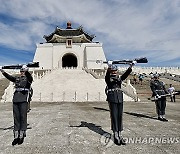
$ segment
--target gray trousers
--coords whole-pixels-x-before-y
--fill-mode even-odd
[[[164,97],[161,98],[156,101],[155,100],[156,107],[156,111],[158,115],[158,116],[163,115],[165,115],[166,102],[166,98]]]
[[[111,119],[111,128],[113,132],[119,131],[118,132],[123,130],[122,115],[123,117],[123,102],[121,103],[115,103],[109,102],[110,113]]]
[[[14,136],[17,137],[17,131],[19,135],[22,134],[22,131],[24,136],[25,136],[25,133],[27,129],[27,113],[28,103],[26,102],[20,102],[18,103],[13,103],[13,109],[14,125]]]

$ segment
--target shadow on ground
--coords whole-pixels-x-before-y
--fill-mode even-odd
[[[159,120],[157,118],[146,115],[138,113],[128,112],[123,112],[126,114],[134,116],[140,118],[146,118],[150,119]]]

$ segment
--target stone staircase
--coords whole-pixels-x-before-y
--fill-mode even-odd
[[[32,101],[37,102],[89,102],[106,101],[106,97],[105,90],[106,84],[104,78],[95,79],[92,75],[84,70],[80,69],[56,69],[58,70],[53,70],[39,73],[41,72],[36,71],[36,73],[33,72],[32,74],[34,78],[34,81],[32,85],[33,91],[33,96]],[[10,82],[9,86],[5,89],[1,102],[10,102],[12,101],[13,91],[14,91],[13,87],[14,87],[12,83]],[[134,101],[134,100],[133,96],[132,98],[126,95],[131,92],[126,91],[126,85],[124,82],[123,85],[124,85],[122,89],[125,91],[124,96],[124,100],[127,101]]]
[[[32,86],[34,90],[33,101],[51,102],[62,101],[76,102],[93,101],[104,101],[106,100],[105,89],[106,85],[104,79],[96,79],[90,74],[83,70],[79,69],[59,69],[53,71],[49,74],[45,75],[42,79],[38,80],[35,81],[32,85]],[[131,101],[133,100],[129,97],[125,95],[125,100]]]

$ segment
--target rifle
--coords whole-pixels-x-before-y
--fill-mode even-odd
[[[179,95],[180,93],[180,91],[177,91],[171,94],[167,94],[161,95],[159,97],[155,96],[154,95],[154,99],[151,99],[151,101],[155,101],[163,97],[165,97],[175,95]]]
[[[31,62],[27,64],[23,64],[11,65],[6,65],[1,68],[3,69],[21,69],[23,65],[25,65],[30,68],[35,68],[39,67],[39,62]]]
[[[134,61],[136,61],[138,63],[148,63],[148,61],[146,57],[141,57],[143,58],[136,58],[133,60],[127,60],[129,59],[125,60],[114,60],[113,59],[112,64],[130,64]],[[96,60],[96,63],[108,63],[108,61]]]

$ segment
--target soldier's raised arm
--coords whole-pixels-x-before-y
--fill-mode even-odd
[[[14,77],[5,72],[1,67],[0,70],[5,77],[9,80],[13,82],[17,81],[16,80],[16,77]]]
[[[130,65],[128,69],[126,71],[121,77],[121,79],[122,81],[126,79],[132,71],[132,66],[133,66],[138,62],[134,61],[131,63],[130,64]]]
[[[108,86],[110,82],[110,68],[108,68],[105,76],[105,81],[107,85]]]
[[[26,70],[25,74],[29,82],[32,83],[33,79],[31,74],[27,71]]]

